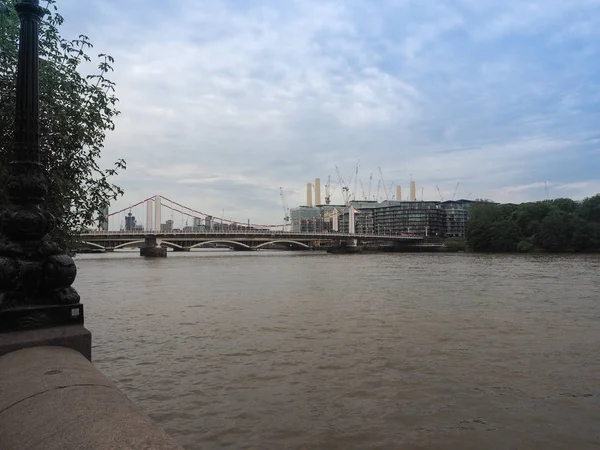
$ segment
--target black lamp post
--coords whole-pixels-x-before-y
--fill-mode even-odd
[[[44,168],[40,162],[39,133],[39,22],[45,11],[39,5],[39,0],[21,0],[14,5],[20,20],[20,31],[16,99],[16,111],[14,143],[9,163],[9,175],[5,187],[10,204],[0,213],[0,332],[74,324],[83,324],[83,307],[79,302],[79,294],[71,287],[76,275],[76,267],[72,259],[47,237],[56,224],[55,218],[44,209],[44,198],[47,193],[46,176]]]

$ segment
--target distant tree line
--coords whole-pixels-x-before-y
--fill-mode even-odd
[[[466,234],[467,244],[471,250],[485,252],[528,252],[537,251],[560,252],[583,252],[600,250],[600,194],[579,202],[566,198],[519,204],[497,204],[487,200],[479,200],[471,205]]]

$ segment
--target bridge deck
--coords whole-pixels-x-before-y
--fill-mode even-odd
[[[107,240],[123,239],[132,240],[144,239],[148,237],[167,239],[170,238],[177,238],[192,239],[226,237],[232,239],[272,238],[281,239],[281,238],[319,240],[344,239],[398,240],[415,241],[423,240],[423,236],[419,236],[407,234],[368,234],[329,232],[299,233],[292,232],[262,231],[251,231],[247,232],[239,231],[186,232],[134,232],[112,231],[103,231],[85,233],[80,235],[82,239]]]
[[[223,231],[201,232],[131,232],[113,231],[91,232],[80,235],[83,242],[88,246],[100,249],[117,249],[135,245],[142,247],[166,246],[176,249],[185,250],[211,243],[221,243],[231,245],[237,248],[258,249],[270,244],[284,243],[304,247],[310,247],[309,243],[317,241],[343,241],[347,240],[389,242],[421,242],[424,237],[411,235],[359,234],[332,232],[306,233],[300,233],[265,230],[256,230],[252,231]]]

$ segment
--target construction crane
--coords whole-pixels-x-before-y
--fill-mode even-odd
[[[360,160],[358,160],[356,166],[354,176],[354,189],[353,191],[354,199],[356,199],[357,188],[358,176]],[[363,190],[363,197],[364,195],[364,188]],[[362,184],[361,182],[361,186],[362,188]]]
[[[331,202],[331,198],[335,192],[337,185],[333,186],[333,189],[331,186],[331,175],[329,175],[328,178],[327,183],[325,186],[325,204],[329,205]]]
[[[382,167],[378,167],[378,170],[380,175],[380,179],[383,186],[386,199],[387,200],[389,200],[389,196],[388,191],[386,187],[385,182],[381,168]]]
[[[454,202],[459,186],[460,182],[457,182],[457,183],[454,190],[453,194],[452,199]]]
[[[388,189],[390,195],[392,199],[395,199],[394,189],[396,184],[396,180],[393,180],[389,186]]]
[[[435,186],[438,193],[440,197],[440,201],[443,201],[444,199],[442,195],[438,186],[437,185]]]
[[[280,194],[282,202],[282,204],[284,212],[284,219],[283,217],[284,223],[284,229],[286,228],[285,227],[288,223],[290,219],[289,214],[289,208],[288,208],[286,203],[284,194],[283,189],[284,188],[280,187]]]
[[[361,186],[362,198],[365,200],[367,200],[367,197],[365,193],[364,187],[362,181],[363,180],[359,180],[360,188]]]
[[[328,205],[330,204],[331,200],[331,194],[330,190],[331,184],[331,175],[329,175],[327,181],[327,182],[325,185],[325,204]]]
[[[341,187],[342,191],[342,195],[344,203],[346,206],[349,202],[349,189],[348,187],[341,176],[338,166],[336,165],[335,167],[338,178],[339,184]]]

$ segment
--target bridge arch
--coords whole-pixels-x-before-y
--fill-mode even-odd
[[[85,241],[81,241],[81,244],[94,248],[105,250],[105,247],[99,244],[94,243]]]
[[[201,247],[201,246],[214,243],[218,243],[229,244],[233,246],[241,247],[246,249],[250,249],[251,247],[247,245],[240,242],[230,240],[216,239],[217,240],[212,240],[199,243],[194,245],[190,247],[190,249],[197,248]]]
[[[127,247],[133,245],[143,243],[145,243],[145,240],[136,240],[138,241],[125,242],[127,243],[120,244],[114,247],[115,250],[118,249]]]
[[[161,241],[161,245],[164,245],[173,249],[183,249],[184,247],[180,245],[171,242],[165,241]]]
[[[304,243],[292,240],[284,239],[280,239],[282,240],[275,240],[263,243],[256,246],[255,248],[258,249],[268,245],[280,243],[289,243],[297,245],[306,248],[311,248],[310,246]]]

